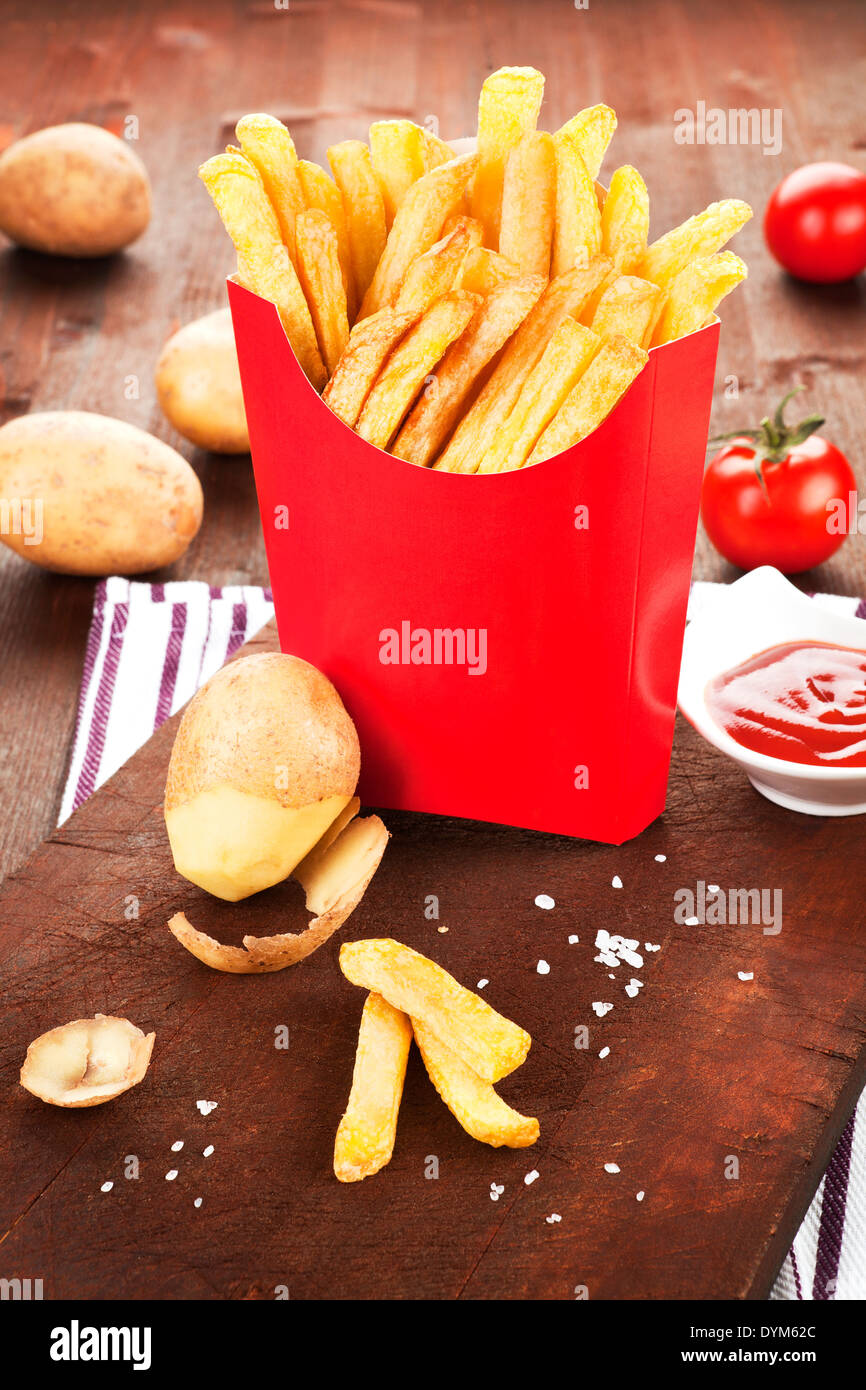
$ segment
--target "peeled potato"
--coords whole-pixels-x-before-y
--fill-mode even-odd
[[[85,123],[70,123],[46,128],[13,143],[0,156],[0,230],[20,246],[51,254],[78,257],[99,257],[118,251],[136,239],[148,225],[151,209],[150,186],[145,167],[128,143],[103,128]]]
[[[169,765],[165,801],[165,820],[175,864],[179,874],[219,898],[235,902],[285,879],[322,839],[353,797],[361,768],[357,732],[333,685],[320,671],[301,659],[277,652],[244,657],[224,667],[193,697],[179,725]]]
[[[168,420],[182,436],[200,448],[222,454],[246,453],[250,449],[237,355],[230,311],[222,309],[191,322],[180,329],[166,342],[157,364],[155,379],[159,403]]]
[[[147,1035],[126,1019],[98,1014],[93,1018],[76,1020],[44,1033],[30,1044],[20,1074],[21,1086],[47,1103],[67,1108],[91,1107],[113,1099],[141,1081],[147,1070],[155,1038],[154,1032]]]

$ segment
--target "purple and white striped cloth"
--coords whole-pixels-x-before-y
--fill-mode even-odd
[[[98,585],[87,648],[73,752],[60,815],[61,822],[145,743],[162,721],[185,703],[209,677],[274,615],[270,592],[250,585],[217,589],[196,581],[151,585],[113,577]],[[866,1095],[850,1119],[770,1295],[779,1300],[858,1300],[866,1298]],[[815,601],[841,612],[866,618],[866,601],[815,594]],[[715,584],[694,583],[688,611],[691,619]]]

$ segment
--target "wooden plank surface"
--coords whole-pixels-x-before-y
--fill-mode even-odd
[[[545,1138],[537,1156],[493,1154],[466,1141],[413,1067],[393,1166],[392,1229],[381,1229],[381,1187],[366,1183],[342,1206],[327,1171],[330,1137],[347,1087],[360,994],[339,982],[331,946],[300,970],[259,982],[215,978],[181,954],[162,926],[167,909],[195,900],[170,874],[158,810],[168,731],[8,883],[3,899],[3,982],[12,1023],[2,1033],[3,1094],[13,1147],[3,1146],[4,1262],[44,1273],[53,1295],[95,1292],[248,1296],[291,1281],[295,1296],[360,1293],[568,1296],[575,1283],[622,1296],[764,1293],[859,1085],[866,1000],[853,863],[863,854],[859,823],[805,821],[762,802],[688,730],[679,728],[667,815],[636,843],[618,850],[422,817],[389,817],[396,836],[354,928],[393,933],[439,956],[468,982],[488,974],[493,998],[538,1036],[530,1064],[509,1082],[508,1097],[540,1114]],[[654,233],[725,193],[749,198],[758,215],[737,244],[752,273],[724,313],[714,427],[761,416],[787,386],[801,379],[863,481],[863,282],[825,291],[796,285],[775,271],[760,240],[759,213],[780,173],[812,157],[862,161],[864,12],[859,1],[699,5],[618,0],[581,11],[561,2],[415,5],[411,0],[226,4],[69,4],[49,15],[15,0],[4,5],[0,141],[69,118],[121,127],[134,114],[154,189],[154,223],[128,254],[103,263],[55,262],[8,248],[0,252],[0,420],[31,410],[81,407],[118,415],[167,438],[191,459],[206,488],[205,526],[172,577],[264,584],[267,575],[248,460],[218,459],[185,446],[161,419],[151,382],[156,353],[173,327],[222,303],[232,253],[194,173],[246,109],[270,109],[290,119],[301,155],[320,159],[332,139],[361,134],[377,115],[435,116],[445,137],[468,132],[483,75],[504,62],[536,63],[549,77],[544,123],[556,125],[578,107],[603,98],[619,110],[616,159],[639,165],[651,189]],[[4,552],[0,559],[2,872],[16,867],[55,823],[74,719],[93,585],[45,575]],[[120,1104],[86,1115],[55,1115],[18,1093],[14,1080],[23,1047],[43,1026],[109,1004],[159,1032],[151,1077]],[[646,989],[595,1026],[612,1048],[605,1065],[572,1048],[570,1035],[600,991],[588,941],[609,919],[665,946],[645,969]],[[672,890],[698,879],[784,888],[785,930],[775,939],[735,928],[696,941],[672,923]],[[673,112],[703,99],[709,105],[781,108],[784,146],[778,159],[753,146],[681,147],[673,141]],[[863,538],[855,537],[805,587],[866,594]],[[217,1152],[166,1185],[171,1138],[184,1138],[188,1157],[212,1138]],[[699,578],[734,577],[702,536],[695,561]],[[440,894],[447,933],[434,933],[420,906],[427,892]],[[143,1178],[124,1184],[117,1169],[124,1153],[140,1154]],[[294,1043],[286,1055],[272,1049],[273,1027],[287,1022]],[[728,1153],[741,1157],[740,1181],[722,1180],[718,1163]],[[205,1120],[193,1107],[215,1085],[221,1107]],[[114,1177],[112,1220],[105,1221],[99,1183]],[[439,1182],[422,1178],[426,1153],[440,1157]],[[552,914],[533,908],[539,890],[558,899]],[[123,917],[127,895],[140,897],[139,919]],[[603,1173],[608,1156],[620,1163],[626,1183]],[[521,1176],[535,1162],[543,1177],[526,1189]],[[228,925],[229,913],[207,906],[209,922]],[[615,899],[607,885],[617,871],[627,886]],[[486,1195],[492,1180],[507,1186],[498,1204]],[[736,979],[755,965],[754,986]],[[533,973],[543,954],[551,976]]]

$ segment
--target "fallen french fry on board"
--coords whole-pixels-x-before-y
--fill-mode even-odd
[[[477,144],[478,166],[471,193],[470,212],[484,227],[486,245],[495,250],[499,250],[501,203],[506,160],[510,151],[526,133],[535,129],[544,93],[544,76],[532,67],[505,67],[491,74],[483,83],[479,99]]]
[[[523,1029],[498,1013],[480,996],[465,988],[436,963],[408,947],[390,938],[375,938],[346,943],[340,949],[340,968],[350,982],[381,994],[395,1007],[426,1024],[429,1029],[482,1078],[492,1083],[507,1075],[524,1061],[531,1045],[531,1038]]]
[[[389,1162],[393,1154],[398,1116],[413,1028],[408,1016],[395,1008],[376,992],[370,992],[365,1002],[360,1024],[350,1097],[336,1134],[333,1165],[335,1176],[343,1183],[359,1181],[377,1172]]]
[[[606,418],[647,362],[648,353],[624,337],[618,337],[604,344],[544,432],[528,460],[529,465],[540,462],[568,449],[592,432]]]
[[[718,251],[752,216],[752,208],[742,200],[728,199],[714,203],[665,234],[650,245],[635,268],[635,273],[664,287],[691,261]]]
[[[722,252],[715,255],[700,258],[684,268],[670,283],[652,341],[656,346],[684,336],[699,329],[716,310],[722,299],[747,277],[747,268],[740,258],[731,252]]]
[[[468,1134],[478,1141],[497,1147],[523,1148],[532,1145],[539,1138],[540,1128],[537,1119],[521,1115],[507,1104],[496,1092],[491,1084],[483,1079],[464,1061],[422,1020],[413,1017],[411,1022],[419,1049],[430,1079],[445,1104]]]

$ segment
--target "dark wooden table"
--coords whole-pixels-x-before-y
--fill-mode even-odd
[[[863,857],[860,822],[809,823],[763,803],[688,730],[678,730],[668,813],[636,844],[616,851],[545,837],[410,817],[394,818],[395,842],[365,905],[364,928],[393,932],[466,969],[501,966],[500,1004],[541,1036],[534,1069],[509,1092],[521,1104],[540,1096],[549,1182],[529,1201],[513,1202],[534,1155],[479,1156],[411,1077],[397,1210],[412,1220],[425,1144],[477,1176],[473,1202],[439,1188],[436,1258],[419,1239],[390,1267],[377,1225],[377,1184],[362,1184],[353,1215],[330,1224],[331,1255],[315,1262],[315,1219],[327,1203],[328,1124],[303,1138],[324,1075],[346,1088],[359,998],[345,987],[345,1010],[326,1045],[319,1038],[335,953],[322,953],[296,976],[277,976],[264,992],[207,974],[164,937],[161,911],[176,904],[155,809],[168,732],[108,796],[10,881],[4,900],[4,970],[18,968],[10,994],[15,1024],[1,1039],[3,1105],[12,1107],[17,1142],[41,1156],[3,1187],[3,1265],[39,1256],[57,1294],[121,1292],[253,1297],[288,1279],[308,1294],[359,1292],[362,1269],[374,1269],[369,1293],[406,1293],[566,1297],[582,1282],[597,1296],[759,1296],[766,1291],[862,1079],[866,965],[855,935],[862,909],[851,867]],[[332,140],[361,134],[382,115],[435,116],[445,138],[471,131],[478,86],[487,72],[506,62],[533,63],[547,73],[546,126],[602,98],[619,111],[615,159],[640,166],[652,194],[654,234],[724,194],[748,197],[758,214],[737,243],[751,277],[724,310],[714,427],[758,419],[798,380],[864,483],[863,282],[827,290],[799,286],[778,273],[760,240],[760,211],[781,173],[812,158],[835,157],[862,165],[866,138],[859,59],[866,36],[866,13],[858,0],[823,5],[735,0],[721,7],[606,0],[581,11],[565,2],[416,4],[409,0],[292,3],[70,4],[46,11],[4,0],[0,143],[64,119],[95,121],[118,131],[135,115],[154,190],[153,224],[127,255],[99,263],[53,261],[7,248],[0,252],[0,420],[31,410],[85,408],[131,420],[179,446],[200,473],[207,501],[203,531],[170,577],[264,584],[266,569],[249,462],[197,453],[173,435],[157,408],[151,374],[160,345],[174,327],[221,304],[233,255],[194,170],[227,140],[239,113],[266,108],[290,122],[301,155],[321,159]],[[15,869],[54,826],[70,746],[93,584],[45,575],[5,552],[0,555],[2,873]],[[108,940],[102,917],[142,848],[156,864],[146,930],[154,971],[143,970],[136,931],[119,929],[115,963],[129,972],[117,1003],[165,1037],[153,1080],[164,1111],[156,1122],[145,1093],[83,1119],[23,1108],[13,1081],[22,1044],[81,996],[58,921],[38,940],[39,913],[68,910],[68,938],[103,970]],[[673,947],[654,963],[655,1003],[609,1027],[612,1066],[590,1076],[532,973],[537,946],[556,970],[571,971],[563,930],[608,923],[610,873],[620,872],[630,891],[616,922]],[[246,1202],[219,1188],[216,1221],[228,1253],[213,1266],[212,1228],[174,1251],[175,1216],[157,1184],[167,1115],[189,1120],[184,1062],[199,1087],[223,1086],[226,1164],[247,1165]],[[690,945],[670,923],[672,887],[723,872],[733,881],[781,884],[792,915],[783,948],[732,934]],[[680,146],[673,141],[674,111],[696,104],[782,109],[783,153],[773,158],[755,146]],[[105,1164],[138,1141],[154,1164],[151,1189],[87,1255]],[[273,1175],[288,1133],[264,1033],[283,1019],[288,998],[309,1049],[291,1065],[294,1184]],[[856,536],[803,587],[866,594],[864,541]],[[445,885],[451,933],[430,939],[417,919],[434,843],[435,876]],[[627,1192],[613,1196],[597,1171],[615,1147],[636,1160]],[[271,1098],[260,1114],[233,1116],[227,1097],[253,1077]],[[743,1077],[770,1076],[794,1050],[805,1070],[787,1067],[781,1097],[766,1083],[745,1111]],[[218,1082],[213,1051],[245,1031],[262,1044],[257,1055],[234,1055]],[[278,1247],[287,1220],[301,1231],[310,1257],[286,1271]],[[749,1183],[719,1185],[717,1164],[727,1152],[750,1156]],[[735,576],[700,536],[694,573],[703,579]],[[640,1169],[667,1179],[634,1217]],[[531,904],[542,889],[564,904],[555,930]],[[209,1033],[186,1025],[209,1000],[226,1011]],[[346,1219],[359,1222],[356,1256],[338,1261]],[[490,1204],[484,1189],[498,1172],[509,1173],[503,1206]],[[735,975],[760,963],[761,987],[746,999]],[[575,1022],[592,997],[590,981],[573,980]],[[460,960],[454,942],[478,921],[478,945]],[[456,1257],[449,1236],[451,1220],[470,1223]],[[674,848],[676,857],[655,877],[654,851]],[[581,1134],[580,1193],[568,1186]],[[675,1199],[693,1179],[696,1197],[685,1212]],[[808,1010],[815,977],[824,989],[820,1010]],[[106,884],[105,853],[117,856],[117,874]],[[252,1240],[264,1251],[258,1269],[248,1267]],[[526,940],[513,958],[502,941]]]

